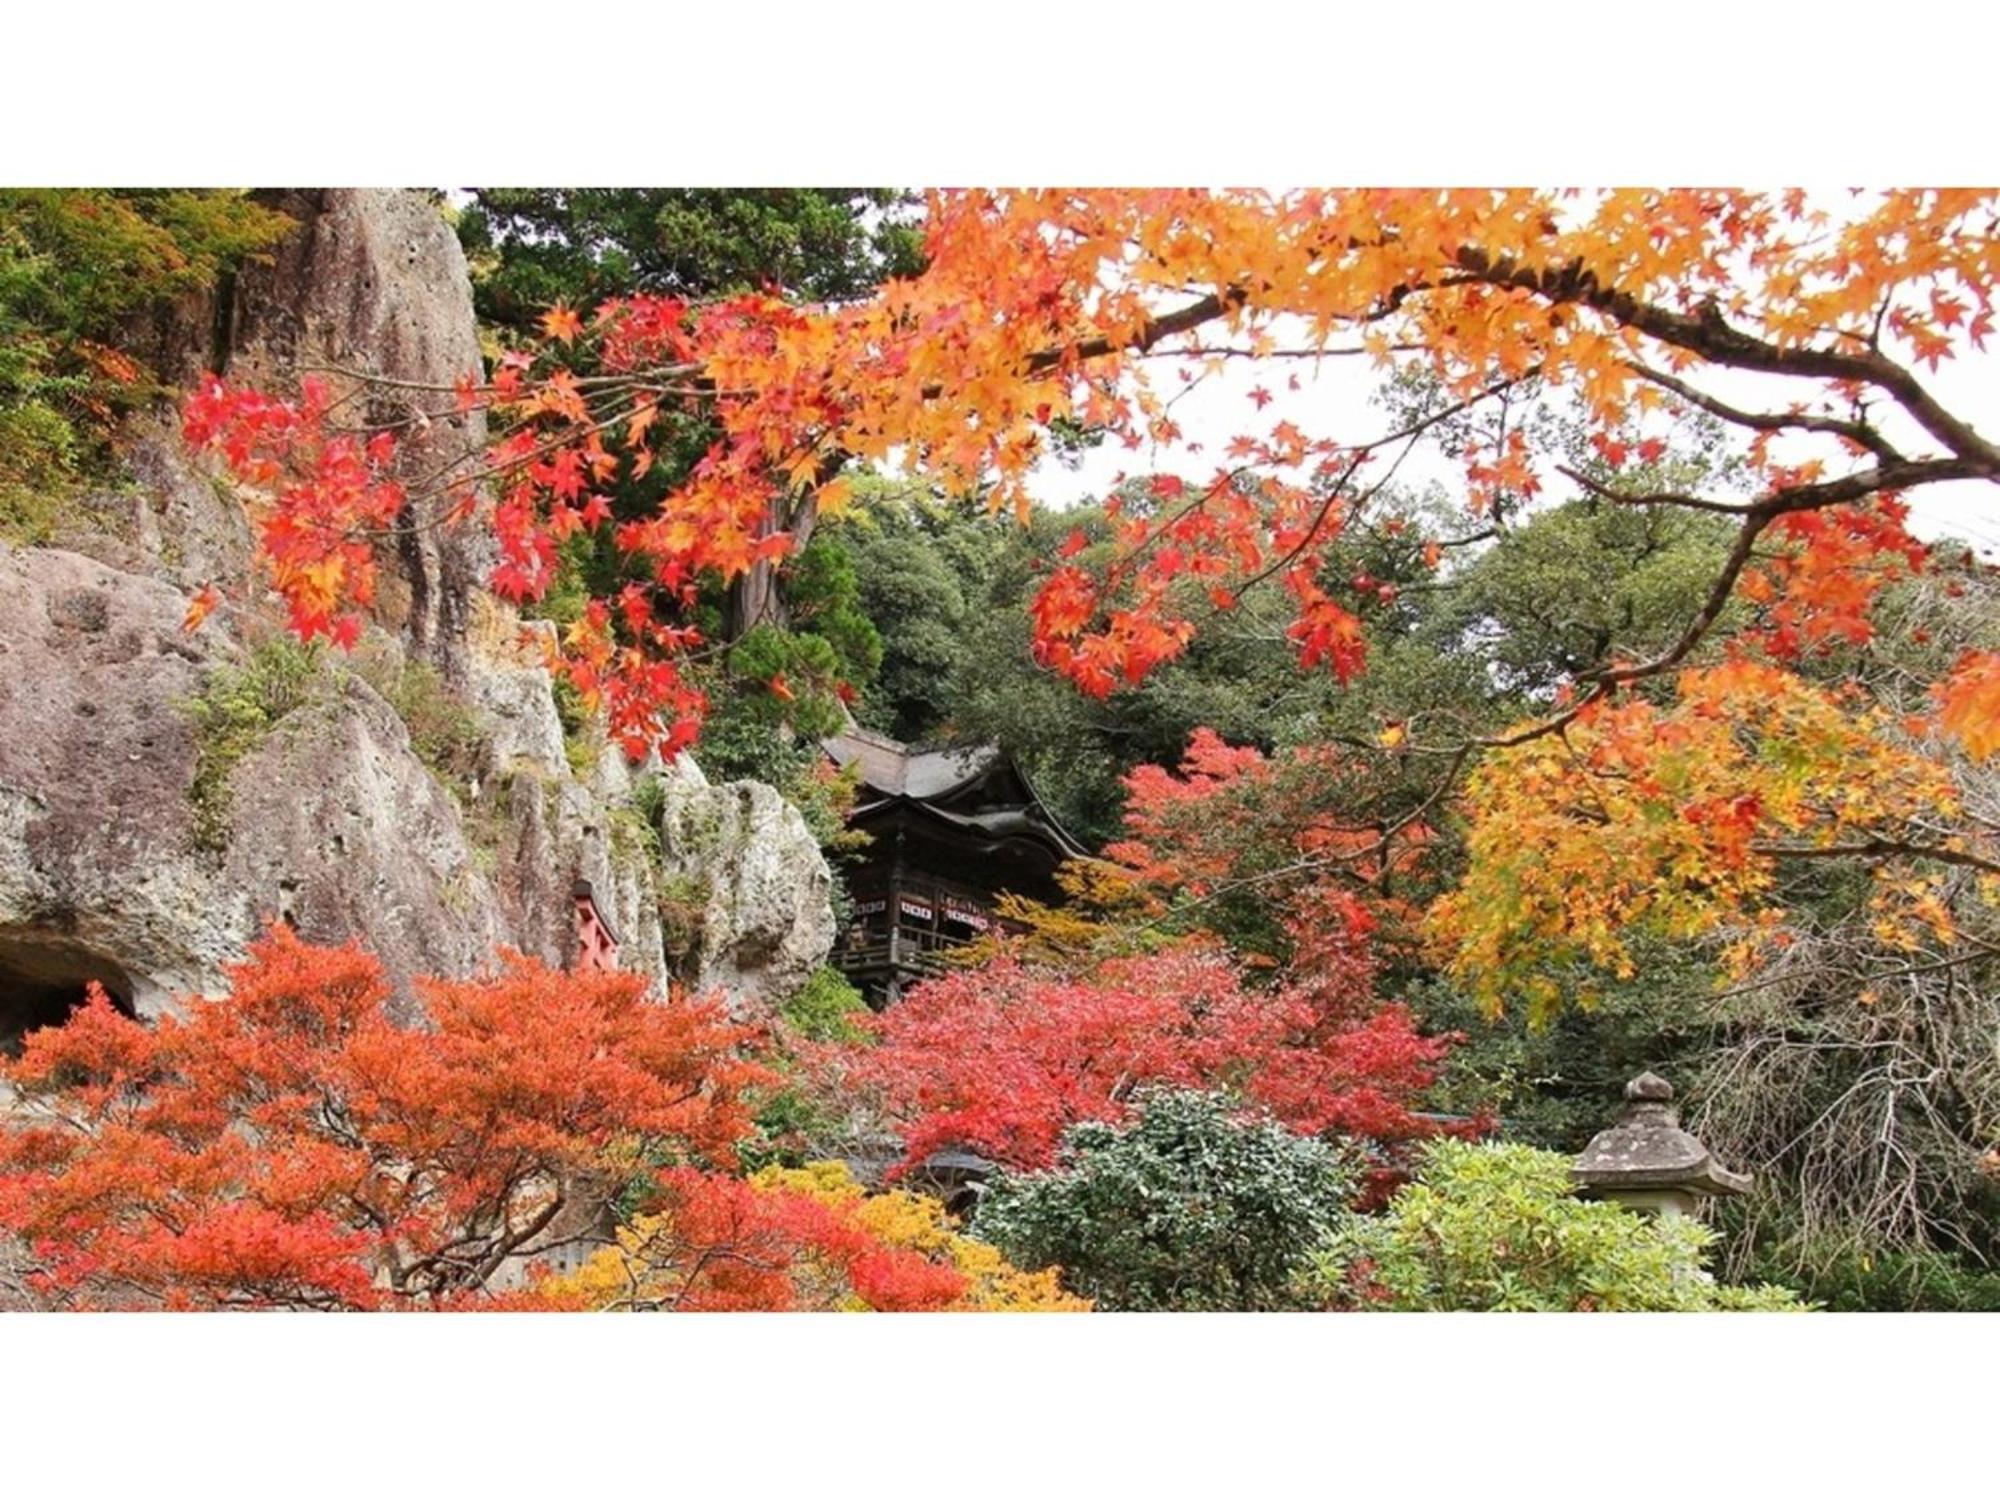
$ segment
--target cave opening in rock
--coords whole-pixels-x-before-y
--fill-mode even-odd
[[[80,944],[52,935],[10,933],[0,936],[0,1054],[18,1056],[26,1034],[42,1027],[62,1024],[73,1010],[86,1002],[88,983],[95,981],[104,987],[113,1002],[124,1014],[133,1014],[131,978],[118,964]]]

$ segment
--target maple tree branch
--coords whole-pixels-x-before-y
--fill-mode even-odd
[[[1366,449],[1356,451],[1338,478],[1329,488],[1312,521],[1292,547],[1272,560],[1234,589],[1234,593],[1238,598],[1277,573],[1287,568],[1315,542],[1333,510],[1342,498],[1342,492],[1368,454]]]
[[[411,390],[456,396],[465,388],[477,395],[497,390],[490,382],[481,381],[466,388],[453,384],[399,379],[336,364],[303,364],[297,368],[303,373],[330,374],[358,382],[367,387]],[[650,386],[662,380],[701,376],[704,368],[698,361],[649,366],[642,369],[572,377],[578,389],[590,389],[624,384]],[[712,387],[701,386],[702,393],[711,393]]]
[[[1193,329],[1240,309],[1248,301],[1248,289],[1234,285],[1219,293],[1211,293],[1169,313],[1151,319],[1123,338],[1103,335],[1031,353],[1024,366],[1029,375],[1045,373],[1068,362],[1085,362],[1120,352],[1146,354],[1162,340]],[[932,385],[923,390],[924,399],[933,399],[943,391],[941,386]]]
[[[1461,247],[1454,260],[1467,273],[1494,286],[1527,292],[1557,303],[1581,304],[1669,345],[1691,352],[1713,363],[1759,373],[1863,382],[1885,390],[1927,431],[1956,456],[1975,465],[1976,477],[2000,476],[2000,449],[1938,403],[1910,371],[1872,348],[1860,353],[1776,344],[1731,326],[1711,298],[1693,314],[1674,312],[1602,283],[1578,259],[1559,267],[1535,268],[1470,245]]]
[[[1116,558],[1107,569],[1099,597],[1116,586],[1117,582],[1181,522],[1204,507],[1219,494],[1232,486],[1238,478],[1249,472],[1247,465],[1240,465],[1218,475],[1210,484],[1197,491],[1180,507],[1171,514],[1159,519],[1149,532],[1122,557]]]
[[[519,1246],[531,1239],[550,1223],[567,1203],[566,1195],[557,1190],[544,1205],[519,1229],[500,1236],[487,1256],[473,1267],[474,1286],[484,1286]]]
[[[1290,347],[1255,349],[1223,345],[1201,345],[1197,344],[1166,350],[1148,349],[1139,355],[1143,358],[1184,358],[1197,359],[1214,358],[1312,360],[1327,358],[1349,358],[1373,356],[1377,351],[1364,347]],[[1388,344],[1381,353],[1423,353],[1427,346],[1411,343]]]
[[[1287,567],[1316,541],[1342,490],[1365,460],[1384,447],[1400,442],[1406,445],[1387,471],[1355,500],[1348,513],[1354,516],[1388,484],[1419,438],[1432,427],[1491,398],[1504,395],[1522,380],[1531,379],[1539,371],[1532,369],[1519,378],[1498,381],[1479,392],[1383,436],[1348,450],[1352,455],[1347,466],[1332,486],[1308,529],[1293,547],[1234,589],[1238,597]]]
[[[1650,661],[1626,667],[1611,667],[1590,675],[1601,688],[1647,679],[1672,669],[1693,652],[1724,611],[1744,568],[1751,562],[1756,540],[1776,515],[1752,513],[1740,528],[1731,550],[1700,609],[1671,648]]]
[[[1980,464],[1955,457],[1881,465],[1837,479],[1775,491],[1739,511],[1744,520],[1722,569],[1697,615],[1673,646],[1648,662],[1604,669],[1588,676],[1601,689],[1657,676],[1682,662],[1708,633],[1722,613],[1744,568],[1753,560],[1755,543],[1764,530],[1781,515],[1851,502],[1885,490],[1897,490],[1948,479],[1979,477]],[[1660,495],[1647,497],[1617,497],[1626,503],[1683,504],[1689,497]],[[1717,509],[1714,501],[1702,508]]]
[[[1574,466],[1559,463],[1555,470],[1598,497],[1618,504],[1639,507],[1658,505],[1669,505],[1741,518],[1751,512],[1751,505],[1724,502],[1679,492],[1652,492],[1644,494],[1633,494],[1617,490],[1593,478]]]
[[[1627,366],[1646,380],[1672,392],[1692,404],[1730,423],[1758,431],[1802,430],[1843,436],[1872,452],[1885,463],[1902,463],[1905,456],[1874,428],[1863,422],[1797,413],[1768,413],[1747,411],[1724,402],[1663,371],[1637,361],[1628,361]]]
[[[1886,857],[1926,859],[1976,870],[1989,874],[2000,874],[2000,862],[1963,850],[1878,837],[1855,843],[1804,846],[1754,841],[1748,846],[1753,852],[1774,857],[1803,858],[1867,858]]]

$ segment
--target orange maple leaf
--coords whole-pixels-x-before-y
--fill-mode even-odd
[[[213,583],[205,583],[192,598],[182,624],[183,631],[191,633],[197,629],[220,603],[222,596]]]
[[[581,320],[575,311],[562,303],[557,303],[542,314],[540,325],[545,336],[556,339],[567,345],[582,334]]]
[[[1973,651],[1962,657],[1948,678],[1934,689],[1941,706],[1940,721],[1944,729],[1956,738],[1973,759],[1983,761],[2000,749],[2000,654]]]

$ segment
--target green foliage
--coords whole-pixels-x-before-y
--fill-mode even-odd
[[[294,227],[292,220],[233,191],[206,190],[0,189],[0,223],[7,225],[11,261],[25,258],[41,262],[25,280],[11,274],[1,282],[10,292],[10,311],[32,316],[43,335],[60,339],[96,336],[112,329],[117,319],[189,292],[207,289],[223,271],[270,247]]]
[[[660,776],[649,773],[640,777],[634,782],[630,796],[631,807],[638,817],[657,832],[666,807],[666,785]]]
[[[861,605],[858,578],[852,558],[845,550],[816,538],[785,566],[780,576],[788,610],[788,629],[823,639],[831,653],[832,669],[844,681],[859,688],[874,680],[883,659],[883,639],[876,625]]]
[[[886,277],[914,274],[921,264],[920,240],[906,196],[880,189],[677,188],[481,189],[459,217],[458,231],[474,270],[476,301],[481,317],[521,327],[553,302],[586,308],[609,296],[641,291],[700,298],[777,285],[808,300],[838,300],[860,296]]]
[[[811,1069],[800,1062],[797,1044],[851,1043],[866,1036],[857,1020],[868,1013],[863,996],[831,966],[822,966],[797,990],[778,1002],[774,1049],[765,1056],[777,1072],[779,1082],[758,1101],[753,1138],[738,1149],[748,1171],[770,1166],[796,1167],[844,1150],[850,1138],[852,1104],[810,1079]]]
[[[607,817],[609,832],[614,849],[620,856],[641,861],[651,868],[658,869],[662,856],[662,840],[657,822],[649,820],[640,809],[628,802],[610,807]]]
[[[1445,977],[1429,973],[1413,980],[1402,993],[1430,1031],[1460,1034],[1429,1097],[1435,1109],[1468,1115],[1487,1108],[1503,1119],[1509,1139],[1573,1154],[1607,1123],[1607,1101],[1616,1100],[1625,1081],[1648,1068],[1692,1085],[1714,1043],[1714,1028],[1698,1001],[1716,987],[1716,969],[1685,945],[1647,938],[1638,944],[1635,977],[1621,981],[1588,974],[1574,976],[1579,993],[1586,979],[1595,983],[1597,999],[1569,1005],[1543,1023],[1532,1022],[1519,1008],[1496,1018]]]
[[[834,968],[823,965],[796,991],[778,1005],[778,1017],[789,1030],[812,1043],[860,1041],[866,1034],[856,1021],[869,1012],[861,993]]]
[[[1616,649],[1639,660],[1653,657],[1671,645],[1718,572],[1733,532],[1721,517],[1671,508],[1638,508],[1585,499],[1538,512],[1512,528],[1451,579],[1421,623],[1432,650],[1461,649],[1490,665],[1494,682],[1509,692],[1540,698],[1568,679],[1602,665]],[[1664,472],[1632,481],[1701,485],[1672,464]]]
[[[842,661],[833,643],[817,634],[758,623],[732,645],[726,659],[739,714],[758,723],[787,728],[804,737],[815,739],[835,732],[842,723],[838,698],[830,691],[814,690],[817,683],[829,686],[841,679]],[[789,698],[771,685],[783,679]]]
[[[658,888],[657,907],[661,918],[663,949],[670,961],[681,962],[691,957],[699,950],[705,923],[707,905],[712,893],[708,880],[700,875],[663,874]]]
[[[14,541],[44,541],[54,520],[53,496],[107,464],[109,431],[120,413],[158,394],[149,371],[118,347],[130,343],[137,319],[211,286],[226,270],[267,249],[293,227],[292,220],[231,191],[190,190],[28,189],[0,189],[0,535]]]
[[[1124,798],[1119,776],[1144,761],[1176,763],[1193,728],[1206,722],[1233,739],[1270,743],[1277,704],[1334,690],[1298,673],[1276,630],[1268,641],[1246,631],[1203,632],[1185,658],[1103,701],[1086,698],[1033,662],[1026,600],[1073,530],[1100,541],[1109,531],[1098,507],[1033,514],[1025,526],[971,502],[941,502],[909,486],[866,475],[854,487],[864,506],[822,535],[852,556],[862,605],[883,636],[882,668],[856,712],[862,722],[914,743],[991,741],[1014,754],[1060,821],[1085,842],[1102,842],[1119,828]]]
[[[2000,1271],[1974,1266],[1962,1257],[1945,1251],[1888,1251],[1815,1255],[1808,1246],[1801,1265],[1799,1254],[1769,1255],[1757,1264],[1757,1274],[1797,1281],[1803,1294],[1832,1311],[1887,1311],[2000,1312]]]
[[[711,711],[697,755],[705,769],[780,782],[757,767],[768,767],[780,775],[797,775],[783,748],[798,740],[815,740],[837,732],[846,722],[845,700],[870,684],[882,660],[882,638],[860,604],[854,565],[843,549],[817,538],[779,571],[778,588],[786,603],[786,623],[758,622],[735,639],[719,666],[706,671]],[[719,639],[725,628],[726,601],[712,589],[699,620],[706,635]]]
[[[1353,1163],[1332,1145],[1293,1134],[1269,1119],[1249,1115],[1226,1096],[1190,1091],[1156,1091],[1141,1096],[1135,1118],[1124,1126],[1084,1122],[1066,1131],[1056,1169],[1043,1173],[999,1176],[979,1204],[971,1229],[1024,1268],[1061,1267],[1064,1285],[1108,1310],[1273,1310],[1295,1305],[1291,1287],[1305,1255],[1338,1221],[1357,1178]]]
[[[972,508],[935,503],[922,490],[868,473],[854,477],[855,510],[837,522],[823,523],[818,543],[842,555],[855,582],[857,603],[878,630],[881,647],[878,669],[857,713],[864,723],[911,743],[933,739],[951,714],[953,683],[970,659],[970,641],[984,604],[1004,597],[1011,612],[1021,614],[1025,595],[997,587],[994,571],[1015,530],[1012,518],[994,518]]]
[[[50,539],[63,512],[63,496],[78,475],[79,441],[75,429],[61,413],[35,399],[0,408],[0,539],[22,546],[40,545]]]
[[[242,664],[217,666],[206,678],[199,693],[184,705],[194,728],[197,745],[196,770],[188,792],[194,809],[194,842],[199,849],[218,853],[226,844],[231,797],[229,782],[235,767],[254,750],[283,718],[315,701],[327,685],[323,655],[316,644],[302,644],[290,635],[278,635],[256,646]]]
[[[1777,1286],[1720,1286],[1703,1265],[1717,1233],[1689,1217],[1639,1215],[1608,1202],[1580,1200],[1570,1191],[1570,1157],[1523,1146],[1440,1140],[1426,1147],[1414,1179],[1377,1215],[1349,1215],[1316,1253],[1301,1286],[1306,1295],[1328,1306],[1397,1311],[1662,1311],[1795,1310],[1803,1307],[1795,1293]]]
[[[1443,495],[1385,491],[1328,551],[1320,582],[1363,622],[1368,670],[1349,684],[1298,668],[1281,589],[1254,590],[1220,617],[1191,580],[1184,605],[1200,626],[1187,652],[1134,686],[1093,701],[1034,665],[1025,602],[1072,535],[1081,535],[1086,562],[1111,533],[1100,505],[1033,514],[1025,527],[970,502],[945,503],[904,482],[857,476],[857,510],[819,533],[851,554],[863,607],[883,636],[883,663],[858,717],[907,741],[996,740],[1017,757],[1062,822],[1089,843],[1117,836],[1124,797],[1119,777],[1141,763],[1176,765],[1197,725],[1266,751],[1343,739],[1371,746],[1385,721],[1407,722],[1433,739],[1494,731],[1528,711],[1564,672],[1597,663],[1606,650],[1651,650],[1692,613],[1727,541],[1714,517],[1675,511],[1659,515],[1592,500],[1511,515],[1490,541],[1453,552],[1441,571],[1427,565],[1424,540],[1464,530],[1457,506]],[[1635,481],[1697,485],[1724,468],[1700,426]],[[1151,503],[1142,490],[1127,488],[1128,516]]]

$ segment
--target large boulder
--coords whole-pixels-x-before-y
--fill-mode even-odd
[[[828,867],[800,813],[770,786],[749,780],[711,786],[685,761],[678,776],[666,785],[661,814],[663,864],[681,899],[693,908],[695,932],[688,979],[694,988],[724,993],[738,1012],[755,1011],[797,988],[827,958],[834,936]]]
[[[338,395],[354,388],[361,373],[394,382],[369,398],[374,419],[426,417],[401,435],[401,464],[413,489],[412,511],[395,540],[396,565],[378,608],[388,624],[403,631],[415,649],[456,677],[462,672],[469,613],[495,555],[483,528],[435,526],[442,477],[471,468],[487,440],[483,413],[457,411],[452,387],[463,378],[483,379],[469,272],[457,239],[432,195],[411,190],[315,189],[265,194],[267,202],[299,221],[300,228],[279,244],[269,264],[249,267],[238,276],[228,308],[226,377],[247,384],[281,388],[308,374],[319,375]]]
[[[377,621],[455,678],[463,674],[468,617],[495,553],[484,527],[433,525],[441,480],[473,467],[487,440],[483,413],[457,411],[453,386],[483,376],[469,273],[460,247],[433,194],[410,190],[314,189],[265,192],[258,196],[298,224],[263,260],[249,264],[208,296],[190,298],[144,351],[165,380],[185,388],[211,370],[238,384],[288,393],[312,376],[346,399],[367,375],[384,381],[357,410],[378,421],[402,421],[398,456],[403,478],[418,490],[404,523],[382,547],[383,580],[373,611]],[[109,541],[103,529],[62,535],[59,542],[124,567],[133,546],[159,575],[192,587],[212,581],[238,593],[254,582],[253,536],[231,486],[185,451],[171,415],[151,412],[131,420],[121,442],[138,491],[113,503],[137,510]]]
[[[726,993],[741,1013],[763,1009],[805,980],[831,948],[830,873],[800,815],[770,787],[748,781],[711,787],[689,760],[649,767],[646,793],[616,753],[599,745],[582,774],[571,763],[544,667],[474,652],[469,669],[483,690],[458,704],[483,749],[470,772],[429,764],[397,707],[371,683],[367,662],[392,675],[410,666],[394,641],[378,632],[364,658],[303,657],[276,637],[252,650],[218,617],[192,634],[181,628],[188,598],[169,584],[62,550],[0,548],[0,584],[12,606],[0,615],[0,992],[104,981],[137,1013],[154,1014],[184,994],[216,992],[254,934],[280,918],[314,942],[362,938],[405,992],[413,975],[474,973],[504,945],[560,965],[574,956],[574,883],[584,879],[620,943],[620,962],[664,986],[681,982]],[[261,707],[253,685],[277,648],[295,665],[281,703]],[[201,703],[251,702],[249,719],[220,723]],[[672,935],[667,918],[693,901],[694,920]]]
[[[220,964],[240,952],[244,929],[241,893],[228,891],[195,849],[195,808],[186,790],[193,782],[198,748],[189,718],[177,705],[197,691],[210,664],[208,644],[180,630],[187,600],[165,582],[116,571],[76,553],[0,547],[0,588],[9,604],[0,614],[0,974],[43,974],[67,957],[80,977],[125,976],[121,998],[145,1012],[159,1008],[174,992],[211,985]]]

